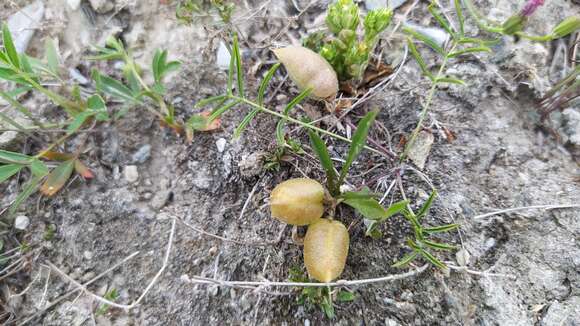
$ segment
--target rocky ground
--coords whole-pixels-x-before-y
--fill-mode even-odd
[[[354,287],[356,300],[336,305],[336,319],[330,322],[321,311],[297,304],[294,288],[248,289],[192,283],[194,275],[232,281],[287,281],[290,268],[302,266],[301,248],[290,240],[290,231],[268,215],[267,199],[274,186],[285,179],[305,175],[322,180],[323,172],[310,155],[292,155],[275,172],[264,169],[264,161],[275,148],[275,118],[260,114],[239,140],[232,140],[233,130],[248,111],[241,106],[226,115],[217,131],[196,134],[191,145],[176,136],[138,106],[118,121],[100,125],[89,138],[83,156],[96,176],[91,182],[77,178],[54,198],[32,197],[19,213],[31,222],[2,230],[5,253],[25,242],[30,247],[0,267],[19,266],[13,274],[0,273],[2,317],[6,324],[59,325],[341,324],[348,325],[577,325],[580,320],[580,213],[579,209],[528,210],[475,219],[478,215],[499,209],[535,205],[580,203],[578,152],[580,145],[580,107],[573,107],[551,116],[551,130],[540,126],[536,102],[565,71],[561,52],[569,40],[540,44],[506,38],[489,54],[469,56],[451,63],[449,72],[467,81],[469,86],[450,86],[437,91],[428,123],[436,138],[421,174],[409,164],[402,179],[407,196],[419,204],[427,199],[431,181],[440,193],[426,222],[433,224],[460,222],[462,229],[446,238],[463,249],[444,258],[451,264],[467,266],[469,272],[454,270],[447,273],[431,268],[418,275],[397,281]],[[171,57],[183,61],[183,69],[169,80],[169,97],[181,119],[192,114],[195,101],[224,91],[227,77],[219,58],[220,28],[207,17],[188,27],[175,20],[175,1],[69,0],[17,0],[0,3],[2,22],[30,3],[42,3],[43,16],[28,46],[28,54],[42,54],[44,38],[57,38],[64,66],[75,69],[70,78],[88,78],[92,67],[119,74],[114,65],[86,61],[91,45],[102,44],[108,35],[117,34],[133,49],[139,62],[149,63],[156,48],[168,49]],[[238,1],[233,21],[240,31],[249,89],[255,90],[263,73],[275,61],[268,47],[296,43],[309,31],[321,28],[327,2]],[[298,115],[326,117],[321,125],[344,135],[346,127],[372,108],[381,108],[378,123],[369,136],[395,151],[402,151],[398,141],[413,130],[428,86],[413,60],[407,60],[391,83],[338,124],[320,102],[307,100]],[[384,236],[376,240],[364,236],[364,228],[353,211],[344,210],[339,216],[350,227],[351,247],[343,279],[364,279],[405,272],[389,266],[406,252],[404,241],[411,229],[400,216],[381,226]],[[60,299],[76,287],[55,269],[80,282],[88,282],[133,253],[139,253],[87,287],[99,296],[114,288],[120,293],[116,303],[131,304],[140,296],[162,266],[174,219],[178,218],[166,268],[137,307],[128,310],[113,308],[100,313],[101,304],[89,295],[78,292]],[[365,151],[347,182],[354,186],[366,185],[383,194],[392,181],[395,162]],[[566,16],[580,13],[578,3],[559,0],[547,2],[530,20],[529,31],[541,35]],[[298,89],[279,72],[273,84],[282,85],[268,101],[268,107],[283,108]],[[520,0],[476,1],[480,8],[491,8],[490,17],[503,19],[523,5]],[[398,18],[411,9],[408,19],[422,25],[430,25],[425,4],[396,1]],[[55,109],[41,96],[29,95],[24,102],[40,115],[55,117]],[[35,144],[15,134],[3,133],[2,149],[29,150]],[[402,58],[401,39],[395,35],[382,44],[392,65]],[[2,184],[0,202],[5,207],[17,196],[19,179]],[[332,157],[345,157],[346,144],[329,140]],[[288,132],[303,144],[309,143],[304,131],[291,127]],[[451,142],[443,130],[450,130],[457,138]],[[471,21],[467,32],[478,33]],[[392,191],[392,200],[399,200],[398,192]],[[71,142],[66,149],[73,150],[78,144]],[[54,227],[54,236],[45,236]]]

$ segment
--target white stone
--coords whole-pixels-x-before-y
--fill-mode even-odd
[[[17,12],[10,17],[7,24],[12,36],[15,47],[18,53],[24,53],[26,50],[31,39],[44,16],[45,11],[45,7],[42,1],[36,1]]]
[[[226,46],[223,42],[220,42],[219,48],[218,48],[217,52],[216,63],[219,68],[225,69],[229,69],[230,60],[231,56],[229,51]]]
[[[219,138],[216,142],[216,147],[217,145],[218,152],[222,153],[225,149],[226,143],[227,145],[227,140],[223,138]]]
[[[115,6],[113,1],[107,0],[89,0],[91,6],[96,12],[101,14],[106,13],[114,9]]]
[[[67,3],[70,9],[74,11],[78,10],[80,6],[81,0],[67,0]]]
[[[404,26],[411,28],[419,33],[428,37],[434,41],[442,48],[449,38],[449,34],[444,30],[439,28],[425,27],[409,22],[404,22]]]
[[[139,174],[137,168],[137,166],[133,165],[129,165],[125,167],[124,171],[124,175],[127,182],[132,183],[136,182],[139,178]]]
[[[21,215],[16,217],[14,225],[14,228],[18,230],[26,230],[30,223],[30,221],[28,217],[24,215]]]

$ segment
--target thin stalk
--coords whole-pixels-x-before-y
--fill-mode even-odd
[[[553,36],[549,34],[548,35],[538,36],[530,35],[520,32],[519,31],[516,35],[522,38],[527,39],[533,41],[544,42],[551,41],[553,38]]]
[[[152,92],[148,85],[146,84],[138,72],[134,62],[127,55],[125,59],[128,63],[133,74],[139,83],[140,83],[144,90],[153,95],[154,95],[155,99],[163,112],[167,117],[169,114],[169,110],[164,100],[159,96],[156,93]]]
[[[297,124],[301,126],[318,132],[343,141],[350,143],[352,143],[352,140],[318,127],[312,125],[291,117],[266,108],[256,103],[251,101],[244,98],[233,95],[228,95],[229,98],[246,104],[261,111],[289,121]],[[388,157],[388,155],[374,148],[366,146],[364,148],[374,153],[378,154],[382,156]]]
[[[403,162],[406,158],[410,149],[411,149],[418,135],[421,130],[422,126],[432,102],[438,83],[434,81],[440,78],[444,75],[444,71],[449,59],[449,54],[454,52],[454,51],[457,46],[457,42],[455,40],[450,50],[446,52],[443,61],[437,74],[428,93],[427,99],[419,118],[417,125],[413,132],[409,141],[406,146],[404,151],[400,157],[400,162]]]
[[[31,78],[25,73],[19,72],[22,76],[29,84],[49,98],[57,104],[64,108],[68,114],[74,117],[77,113],[82,111],[82,107],[71,101],[51,91],[39,84]]]

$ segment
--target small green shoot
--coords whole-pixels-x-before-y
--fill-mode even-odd
[[[119,294],[116,288],[113,288],[106,292],[104,296],[104,298],[110,301],[114,302],[119,298]],[[110,307],[108,304],[103,303],[99,306],[95,312],[95,316],[100,316],[104,315],[109,311]]]

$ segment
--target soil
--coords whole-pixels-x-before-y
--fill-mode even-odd
[[[455,270],[444,272],[431,267],[421,274],[398,281],[351,287],[357,298],[350,303],[335,303],[336,318],[329,321],[320,309],[297,304],[297,289],[272,288],[259,291],[190,282],[195,275],[233,281],[288,280],[290,268],[302,268],[302,249],[291,240],[291,230],[270,217],[267,202],[270,191],[284,179],[306,176],[323,181],[324,172],[310,154],[288,154],[275,172],[264,168],[264,162],[276,150],[275,117],[260,113],[238,140],[232,139],[233,130],[249,110],[240,106],[224,115],[217,131],[196,133],[190,144],[162,126],[142,107],[133,108],[121,119],[99,125],[87,138],[82,158],[96,175],[90,182],[77,177],[53,198],[32,197],[17,215],[27,215],[32,223],[23,232],[10,227],[3,232],[4,251],[30,244],[17,273],[1,278],[3,322],[15,325],[38,313],[29,325],[200,325],[204,324],[279,325],[577,325],[580,320],[580,213],[579,209],[527,210],[478,219],[474,216],[499,209],[534,205],[580,203],[578,149],[569,141],[560,142],[540,124],[536,102],[557,79],[551,68],[559,42],[540,44],[506,38],[489,53],[452,61],[448,72],[468,82],[468,86],[441,87],[436,93],[427,125],[436,138],[422,173],[405,163],[402,178],[405,192],[417,208],[427,199],[432,181],[439,194],[425,224],[461,223],[460,231],[442,237],[461,248],[461,252],[438,255],[451,264],[459,265],[467,251],[469,273]],[[169,98],[181,120],[192,115],[194,102],[224,92],[228,75],[214,62],[222,27],[207,17],[186,26],[175,20],[175,1],[84,1],[46,0],[46,16],[27,49],[30,54],[42,53],[45,38],[57,38],[65,67],[74,67],[86,77],[94,66],[116,76],[120,75],[114,64],[85,61],[92,44],[101,44],[113,32],[133,48],[140,64],[150,62],[156,48],[168,48],[171,58],[183,60],[183,68],[168,79]],[[327,3],[238,1],[234,21],[241,35],[248,89],[254,94],[261,78],[274,59],[267,47],[295,43],[310,30],[320,28]],[[398,153],[402,152],[400,140],[414,130],[428,86],[414,60],[407,60],[394,80],[338,123],[321,101],[307,100],[297,116],[325,116],[320,126],[345,135],[369,109],[380,108],[378,120],[369,137]],[[366,279],[405,272],[390,266],[407,252],[405,240],[412,230],[401,216],[394,217],[381,225],[382,239],[367,238],[361,218],[349,209],[340,209],[336,217],[350,227],[351,247],[343,279]],[[99,296],[114,288],[119,291],[118,303],[129,304],[138,298],[162,266],[174,216],[200,230],[235,241],[226,241],[211,237],[177,222],[167,267],[138,307],[128,310],[113,308],[99,314],[100,303],[88,294],[76,293],[46,310],[57,299],[75,287],[49,265],[84,283],[138,250],[139,254],[87,287]],[[399,163],[367,151],[356,162],[347,183],[356,188],[367,186],[382,194],[395,178],[392,171]],[[580,13],[580,7],[568,0],[549,1],[529,20],[529,33],[542,34],[566,16]],[[298,90],[278,72],[266,100],[270,108],[281,109]],[[0,185],[2,207],[8,206],[20,190],[24,177]],[[34,93],[26,98],[38,113],[53,120],[56,108]],[[2,21],[33,0],[2,3]],[[348,148],[344,142],[327,139],[333,159],[345,157]],[[32,140],[20,139],[6,148],[30,152],[41,146]],[[496,11],[514,12],[522,4],[518,0],[493,1]],[[408,19],[428,25],[426,6],[422,2],[410,14]],[[287,129],[291,138],[307,146],[306,131],[291,125]],[[395,35],[393,42],[380,42],[392,57],[401,57],[402,51]],[[73,152],[81,142],[72,140],[62,149]],[[127,176],[136,165],[137,181],[129,182]],[[480,8],[492,8],[492,1],[475,1]],[[557,112],[553,124],[560,133],[561,116]],[[392,191],[386,200],[400,200],[399,191]],[[424,51],[431,66],[437,62],[432,53]],[[411,5],[410,1],[395,11],[403,14]],[[45,236],[51,227],[57,229],[53,237]],[[287,19],[303,10],[298,19]]]

